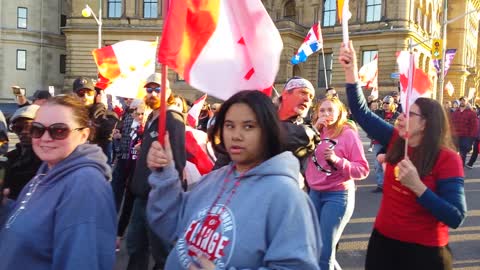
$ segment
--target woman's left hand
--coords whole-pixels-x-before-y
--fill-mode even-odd
[[[192,263],[190,264],[189,269],[190,270],[215,270],[216,266],[215,265],[212,261],[208,260],[208,258],[204,256],[200,256],[195,258],[197,258],[197,260],[198,264],[199,262],[200,267],[198,267]]]
[[[408,157],[398,163],[397,165],[399,169],[399,173],[398,178],[401,183],[408,188],[418,196],[422,195],[427,187],[423,183],[420,178],[416,168]]]
[[[339,157],[335,154],[334,150],[328,147],[324,150],[324,157],[326,161],[330,161],[335,164],[338,161]]]

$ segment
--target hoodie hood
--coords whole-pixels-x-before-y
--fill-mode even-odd
[[[285,176],[291,178],[293,181],[298,182],[300,171],[300,167],[298,159],[289,151],[285,151],[263,162],[262,163],[246,172],[244,176],[245,178],[250,177],[257,179],[267,176]],[[233,163],[230,164],[233,166]]]
[[[111,179],[111,169],[107,163],[107,158],[100,147],[96,145],[92,144],[82,144],[77,147],[68,157],[54,166],[50,170],[47,165],[44,161],[38,170],[36,174],[46,174],[46,178],[43,182],[47,184],[53,181],[58,178],[61,178],[73,172],[80,168],[89,167],[95,168],[101,172],[105,177],[107,181]]]

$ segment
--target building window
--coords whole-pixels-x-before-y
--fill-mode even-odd
[[[18,49],[16,52],[16,69],[19,70],[26,70],[26,64],[27,52],[26,50],[22,50]]]
[[[65,74],[66,72],[66,55],[62,54],[61,56],[60,54],[60,64],[59,62],[60,72],[61,74]]]
[[[24,7],[18,7],[17,10],[17,28],[24,29],[28,28],[27,27],[27,23],[28,9]]]
[[[324,0],[324,4],[323,21],[323,26],[327,27],[330,26],[334,26],[336,21],[336,8],[337,8],[335,0]]]
[[[122,13],[122,0],[108,0],[108,17],[111,18],[120,18]]]
[[[285,13],[284,12],[285,16],[284,17],[291,20],[295,21],[296,17],[296,6],[295,1],[291,0],[287,2],[284,7]]]
[[[380,21],[381,17],[381,5],[382,7],[381,1],[383,0],[367,0],[366,11],[366,22],[373,22]]]
[[[318,58],[320,59],[318,77],[318,87],[326,89],[325,72],[326,74],[326,78],[329,86],[331,83],[332,76],[332,72],[333,60],[332,62],[333,57],[333,53],[327,53],[329,54],[325,54],[325,66],[324,63],[322,55]]]
[[[379,53],[378,52],[377,50],[366,50],[362,52],[362,66],[374,60],[375,56]]]
[[[143,8],[144,14],[143,18],[157,18],[158,16],[158,0],[144,0],[144,4]]]

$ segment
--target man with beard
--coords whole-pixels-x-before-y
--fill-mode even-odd
[[[185,139],[185,122],[182,114],[174,110],[169,110],[168,107],[175,104],[175,99],[167,81],[166,87],[162,87],[161,82],[161,74],[155,72],[147,80],[145,87],[147,94],[144,99],[146,105],[152,109],[146,123],[139,156],[133,178],[130,187],[132,192],[135,197],[130,224],[127,233],[127,248],[130,256],[127,270],[147,270],[149,261],[150,249],[155,262],[154,269],[163,269],[167,256],[168,256],[171,243],[166,243],[160,240],[151,230],[148,225],[146,218],[146,206],[150,190],[150,186],[148,182],[148,177],[150,173],[146,163],[146,157],[149,149],[153,141],[158,140],[159,109],[161,105],[160,100],[160,95],[161,91],[166,91],[166,104],[167,108],[166,117],[166,131],[168,132],[172,149],[176,169],[179,174],[181,179],[186,162]]]
[[[465,97],[462,97],[458,100],[460,101],[459,108],[455,111],[451,113],[451,122],[453,126],[454,135],[456,138],[455,143],[456,141],[464,167],[467,154],[471,149],[477,135],[478,128],[478,123],[476,113],[471,109],[467,107],[467,102]]]
[[[35,175],[42,162],[33,151],[32,146],[32,139],[30,133],[31,124],[39,107],[38,105],[30,105],[18,108],[11,118],[11,123],[10,128],[18,137],[20,142],[16,146],[16,148],[6,154],[7,160],[5,168],[5,188],[10,188],[9,198],[16,200],[21,190]]]
[[[304,119],[307,115],[315,95],[315,90],[311,82],[303,78],[295,76],[288,80],[279,99],[279,117],[285,130],[286,138],[286,150],[293,152],[300,162],[302,176],[304,173],[306,164],[306,160],[309,154],[313,152],[316,146],[320,142],[320,138],[317,132],[312,126],[311,124],[304,123]]]

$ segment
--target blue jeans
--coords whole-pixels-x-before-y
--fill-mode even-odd
[[[462,158],[463,165],[465,165],[466,157],[468,153],[471,149],[475,138],[471,137],[466,137],[460,136],[462,137],[458,137],[459,150],[461,158]]]
[[[374,167],[375,171],[375,177],[378,188],[379,187],[383,188],[384,177],[384,173],[383,169],[382,164],[377,161],[376,157],[378,154],[378,152],[384,147],[380,144],[375,144],[374,143],[373,148],[375,155]]]
[[[151,253],[155,263],[153,270],[162,269],[164,266],[171,247],[170,244],[158,238],[151,230],[146,219],[146,207],[147,201],[135,197],[130,223],[127,230],[126,243],[129,256],[127,270],[148,270],[148,266]]]
[[[325,270],[333,270],[338,263],[335,257],[336,252],[335,247],[339,241],[345,227],[349,221],[353,213],[355,202],[355,188],[350,188],[349,190],[341,191],[328,191],[324,192],[320,191],[310,190],[309,195],[316,209],[319,219],[321,238],[323,244],[320,257],[320,269]]]

